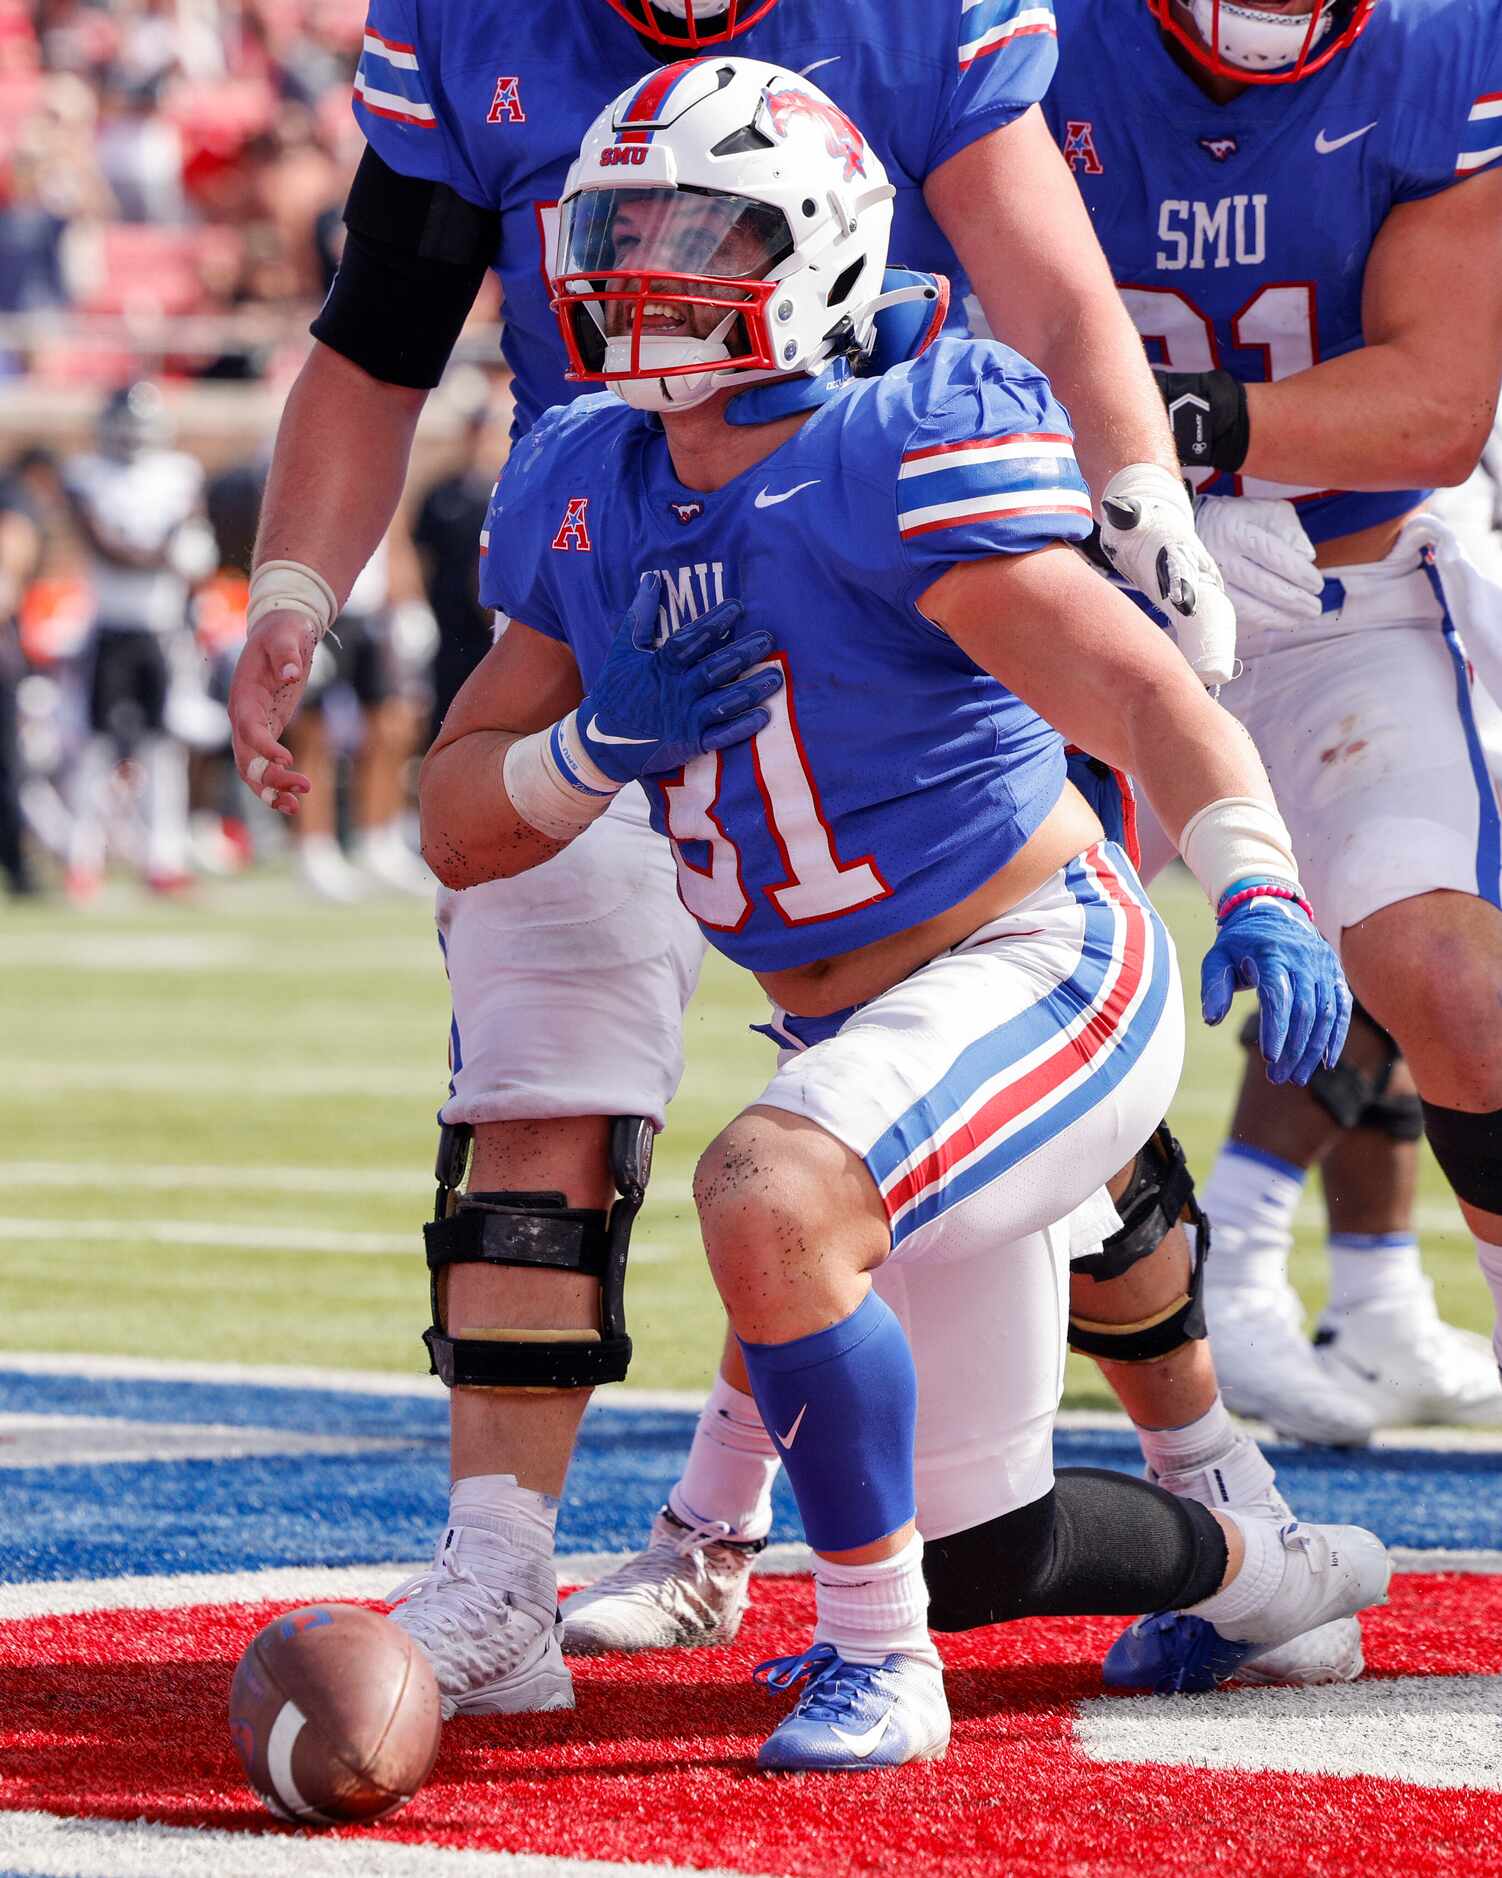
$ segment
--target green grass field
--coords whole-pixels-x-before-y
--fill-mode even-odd
[[[207,885],[194,905],[149,903],[121,882],[85,915],[54,902],[0,908],[0,1298],[0,1348],[417,1371],[425,1367],[417,1336],[428,1320],[419,1227],[431,1202],[436,1107],[445,1088],[446,990],[427,908],[414,902],[334,909],[310,903],[277,877]],[[700,1387],[708,1381],[718,1348],[721,1321],[698,1247],[688,1185],[697,1150],[770,1074],[772,1049],[746,1028],[763,1010],[753,982],[713,956],[688,1017],[688,1074],[659,1147],[647,1207],[635,1234],[629,1293],[637,1387]],[[1211,1034],[1195,1018],[1174,1124],[1201,1174],[1217,1149],[1241,1061],[1229,1025]],[[1479,1329],[1490,1309],[1455,1208],[1432,1162],[1425,1167],[1419,1224],[1446,1316]],[[1164,881],[1158,897],[1191,966],[1207,941],[1209,917],[1187,875]],[[1297,1280],[1312,1305],[1323,1289],[1317,1183],[1302,1210]],[[1070,1401],[1082,1406],[1107,1400],[1093,1367],[1072,1359]]]

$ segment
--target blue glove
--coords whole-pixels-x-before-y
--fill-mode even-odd
[[[655,573],[644,575],[597,677],[574,714],[579,741],[591,761],[612,780],[623,783],[677,769],[704,753],[748,740],[770,720],[761,703],[783,686],[781,667],[743,676],[773,652],[772,634],[759,630],[734,638],[743,610],[738,601],[726,601],[655,647],[661,578]]]
[[[1305,1084],[1322,1061],[1332,1068],[1343,1047],[1351,1016],[1352,998],[1336,955],[1316,928],[1296,882],[1251,878],[1235,882],[1223,895],[1218,909],[1219,935],[1205,957],[1201,977],[1202,1013],[1207,1024],[1217,1025],[1228,1013],[1235,989],[1255,986],[1260,1002],[1259,1044],[1271,1082]]]

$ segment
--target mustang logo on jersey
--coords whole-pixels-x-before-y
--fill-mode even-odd
[[[1203,149],[1218,162],[1224,162],[1239,149],[1237,138],[1220,136],[1218,137],[1203,137],[1198,140]]]
[[[1224,269],[1231,265],[1248,266],[1260,264],[1266,256],[1268,195],[1261,193],[1221,197],[1212,204],[1201,200],[1169,199],[1160,203],[1157,233],[1162,244],[1154,258],[1156,267],[1165,271],[1208,268]]]
[[[846,115],[827,100],[792,87],[764,94],[772,126],[780,137],[786,137],[789,118],[800,115],[811,117],[823,125],[826,135],[826,149],[831,156],[844,158],[843,180],[848,181],[858,174],[865,177],[865,142],[860,132]]]
[[[497,76],[495,92],[487,117],[488,123],[523,123],[527,121],[520,97],[519,77],[515,75]]]
[[[1078,164],[1087,175],[1102,175],[1104,167],[1099,158],[1093,135],[1093,122],[1089,120],[1068,120],[1061,153],[1072,170]]]
[[[703,501],[671,502],[670,506],[680,524],[688,525],[705,511]]]

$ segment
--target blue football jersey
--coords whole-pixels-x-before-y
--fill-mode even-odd
[[[494,264],[504,291],[503,351],[514,373],[518,435],[548,407],[576,395],[549,300],[546,260],[566,173],[590,124],[609,100],[651,69],[651,56],[633,30],[601,0],[499,7],[491,0],[372,0],[354,92],[354,110],[370,144],[399,173],[444,182],[467,200],[501,213],[500,251]],[[971,142],[1012,120],[1043,96],[1054,68],[1055,40],[1051,0],[929,0],[896,6],[868,0],[782,0],[723,50],[809,73],[868,137],[896,190],[890,256],[901,265],[956,275],[954,256],[921,196],[923,179]],[[963,329],[964,280],[954,279],[952,328]]]
[[[1247,383],[1284,377],[1362,346],[1362,280],[1372,242],[1391,209],[1438,192],[1502,161],[1502,10],[1494,0],[1380,0],[1362,36],[1317,74],[1289,86],[1251,86],[1223,106],[1209,99],[1171,56],[1142,0],[1057,0],[1061,63],[1043,109],[1081,189],[1120,289],[1154,362],[1186,372],[1225,368]],[[1350,532],[1412,509],[1427,490],[1366,493],[1296,489],[1250,477],[1197,472],[1194,481],[1208,493],[1292,497],[1315,542]]]
[[[1068,419],[1036,369],[1000,344],[948,338],[881,376],[855,380],[767,458],[711,494],[677,481],[660,421],[604,393],[550,411],[514,449],[493,499],[488,535],[508,546],[482,563],[481,599],[571,646],[588,687],[644,571],[659,570],[665,583],[660,629],[666,635],[727,597],[743,602],[747,628],[769,628],[786,675],[769,723],[751,742],[700,758],[647,787],[654,825],[674,842],[682,901],[721,950],[753,970],[776,970],[839,953],[916,924],[957,903],[998,870],[1037,828],[1061,792],[1065,770],[1059,735],[918,612],[915,601],[952,564],[1082,539],[1091,528],[1089,495],[1074,457]]]

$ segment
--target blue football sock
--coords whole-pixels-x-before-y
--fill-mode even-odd
[[[913,1457],[918,1382],[906,1337],[893,1311],[872,1290],[851,1316],[823,1331],[779,1345],[740,1341],[755,1399],[793,1486],[809,1544],[820,1552],[839,1552],[866,1545],[902,1527],[915,1512]]]

